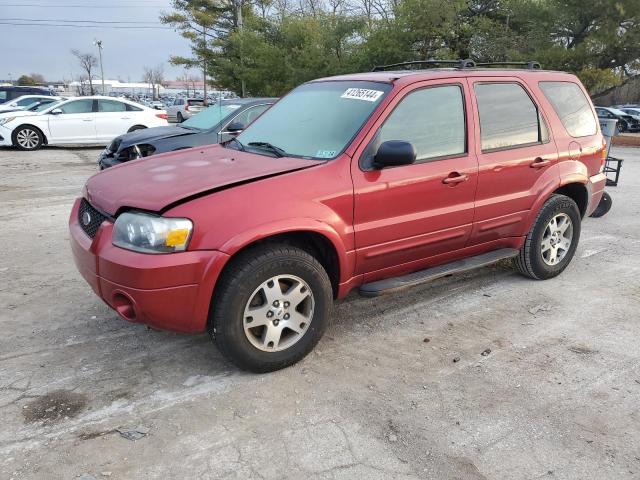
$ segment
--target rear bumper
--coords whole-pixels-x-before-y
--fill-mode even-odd
[[[79,198],[73,206],[69,222],[71,247],[75,263],[80,273],[97,295],[127,321],[146,324],[161,329],[182,332],[203,332],[206,328],[209,308],[215,283],[228,257],[225,253],[214,251],[192,251],[163,255],[143,254],[122,249],[113,245],[111,239],[113,225],[106,220],[92,240],[82,229],[78,221]]]
[[[590,195],[587,209],[586,216],[589,216],[597,207],[602,197],[606,183],[606,176],[603,172],[598,174],[590,177],[589,180],[590,187],[588,190]]]

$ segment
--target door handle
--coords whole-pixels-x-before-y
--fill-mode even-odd
[[[131,118],[132,117],[121,117],[122,120],[127,120]]]
[[[90,122],[94,120],[91,118],[86,119],[86,118],[82,120],[85,122]]]
[[[445,184],[454,185],[463,182],[467,181],[469,177],[465,174],[461,174],[457,172],[451,172],[442,182]]]
[[[545,160],[540,157],[537,157],[530,165],[531,168],[535,168],[538,169],[548,165],[551,163],[550,160]]]

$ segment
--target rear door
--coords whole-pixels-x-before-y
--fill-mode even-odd
[[[559,184],[559,176],[557,168],[558,153],[555,143],[551,142],[545,118],[532,94],[519,79],[506,77],[470,79],[470,86],[474,94],[473,106],[476,125],[476,143],[479,147],[478,155],[479,171],[474,228],[469,243],[473,245],[519,235],[522,224],[543,188],[554,182]]]
[[[116,100],[104,100],[100,99],[98,101],[98,110],[96,114],[96,132],[98,141],[107,143],[117,136],[126,132],[135,122],[135,113],[127,111],[127,104]]]
[[[407,88],[392,101],[357,151],[352,164],[352,176],[354,184],[354,224],[357,255],[357,273],[366,273],[365,281],[423,268],[426,258],[464,248],[471,232],[478,167],[473,149],[469,149],[468,115],[470,110],[467,89],[464,83],[456,80],[443,84],[442,80],[418,83]],[[368,158],[373,155],[381,143],[390,140],[403,140],[413,144],[417,152],[416,164],[380,169],[368,168]]]
[[[48,114],[48,121],[50,133],[48,139],[50,143],[96,143],[95,106],[96,101],[92,99],[79,99],[65,103],[54,110],[59,110],[63,113],[55,114]]]

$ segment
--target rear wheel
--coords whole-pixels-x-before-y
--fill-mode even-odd
[[[12,142],[18,149],[28,151],[39,149],[43,143],[43,135],[37,128],[30,126],[21,126],[14,131]]]
[[[590,216],[596,218],[601,217],[608,213],[612,206],[612,199],[610,195],[606,192],[604,192],[602,197],[598,205],[594,211]]]
[[[209,325],[209,331],[222,353],[240,368],[255,372],[267,372],[277,370],[296,363],[309,353],[320,339],[328,323],[333,300],[332,285],[322,265],[313,256],[298,248],[277,244],[249,250],[233,260],[221,278],[213,300],[213,307]]]
[[[178,123],[182,123],[184,120],[183,116],[181,112],[178,112],[177,115],[177,121]]]
[[[535,279],[545,279],[552,278],[558,275],[567,267],[574,255],[580,237],[581,223],[580,213],[576,203],[571,198],[561,195],[552,195],[545,203],[538,214],[521,250],[515,260],[516,266],[523,275]]]

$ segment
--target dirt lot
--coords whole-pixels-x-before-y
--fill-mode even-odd
[[[0,150],[0,219],[4,226],[0,254],[0,426],[0,479],[169,479],[176,478],[299,479],[640,479],[640,150],[617,148],[614,156],[626,158],[620,186],[611,190],[615,206],[606,218],[586,220],[576,258],[562,277],[544,282],[528,281],[502,265],[447,279],[392,296],[368,300],[353,295],[336,307],[335,321],[314,353],[296,366],[267,376],[243,373],[227,364],[206,336],[187,336],[158,332],[122,321],[97,298],[76,272],[70,255],[66,222],[71,204],[86,178],[95,171],[96,149],[70,150],[49,148],[35,153]]]

